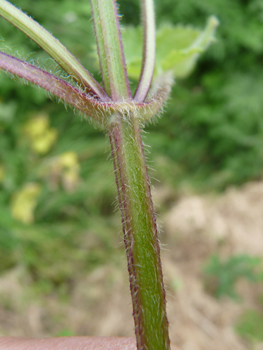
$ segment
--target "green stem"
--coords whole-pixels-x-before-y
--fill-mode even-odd
[[[109,98],[102,88],[92,76],[64,46],[45,29],[35,21],[6,0],[0,0],[0,15],[27,35],[30,39],[34,41],[50,55],[66,72],[73,76],[74,79],[84,88],[90,90],[104,101],[109,101]]]
[[[111,143],[115,174],[118,191],[118,196],[122,219],[125,245],[128,264],[130,287],[132,298],[134,322],[138,350],[166,350],[170,349],[170,344],[168,332],[168,323],[166,313],[166,305],[162,271],[160,259],[160,250],[158,240],[158,233],[151,195],[150,183],[145,160],[143,145],[141,139],[139,123],[132,115],[128,116],[118,115],[112,124],[109,133]]]
[[[114,0],[91,0],[91,6],[93,14],[93,19],[96,38],[99,57],[103,81],[106,92],[110,95],[113,101],[131,100],[131,96],[130,89],[125,62],[121,37],[119,21],[117,10],[116,1]]]
[[[108,131],[110,137],[118,194],[118,198],[121,212],[128,267],[137,345],[137,350],[170,350],[170,343],[168,333],[168,323],[166,313],[166,305],[160,257],[160,250],[158,242],[158,235],[151,194],[150,185],[140,133],[140,113],[134,107],[134,113],[131,107],[130,112],[116,112],[112,114]],[[104,86],[114,102],[126,101],[132,108],[134,104],[131,98],[123,52],[115,0],[91,0],[95,30]],[[150,83],[153,66],[149,70],[144,67],[142,81],[138,99],[140,102],[147,93],[149,86],[144,87],[146,80]],[[151,5],[152,1],[146,1],[145,14],[147,6]],[[155,62],[147,58],[144,63]]]
[[[144,33],[143,59],[142,63],[142,67],[141,71],[140,80],[135,93],[134,99],[139,102],[144,101],[146,97],[150,87],[152,80],[154,70],[155,62],[155,54],[156,44],[155,25],[154,4],[154,0],[141,0],[142,14],[142,21]]]

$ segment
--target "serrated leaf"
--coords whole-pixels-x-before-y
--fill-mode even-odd
[[[202,51],[201,51],[197,49],[192,49],[185,52],[178,50],[172,50],[166,58],[160,62],[161,69],[159,70],[164,71],[169,71],[169,70],[173,71],[175,77],[179,78],[183,78],[188,76],[191,72],[192,71],[197,60],[199,56]]]
[[[157,31],[156,40],[156,47],[157,45],[155,75],[171,70],[174,74],[176,78],[184,78],[191,73],[199,57],[214,40],[214,33],[219,21],[213,16],[208,19],[206,27],[203,31],[189,26],[180,26],[165,25]],[[140,28],[127,27],[123,33],[124,43],[124,48],[128,72],[129,77],[137,80],[140,74],[142,55],[142,32]]]

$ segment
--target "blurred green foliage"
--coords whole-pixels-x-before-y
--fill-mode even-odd
[[[248,341],[252,343],[261,342],[263,341],[263,331],[262,333],[263,325],[263,314],[257,311],[253,310],[246,310],[241,316],[236,325],[235,324],[235,329],[237,333]]]
[[[224,296],[228,296],[236,300],[240,300],[240,296],[235,292],[235,285],[237,281],[241,278],[245,278],[251,282],[263,282],[263,277],[262,262],[260,258],[246,255],[241,255],[230,256],[227,260],[221,260],[219,256],[215,255],[211,256],[210,260],[205,267],[204,271],[207,276],[205,284],[206,284],[206,289],[214,294],[218,299]]]
[[[230,184],[238,185],[246,181],[261,178],[263,162],[263,101],[262,97],[263,85],[263,68],[262,64],[263,50],[263,6],[261,0],[234,0],[230,2],[226,0],[175,1],[165,0],[156,0],[157,18],[158,24],[168,21],[202,27],[207,17],[211,15],[217,16],[221,23],[216,32],[217,43],[211,46],[208,51],[201,59],[193,75],[185,81],[178,81],[168,105],[165,116],[158,122],[158,128],[152,128],[148,139],[153,146],[153,152],[164,155],[177,164],[178,172],[174,178],[174,182],[189,182],[197,186],[201,189],[223,189]]]

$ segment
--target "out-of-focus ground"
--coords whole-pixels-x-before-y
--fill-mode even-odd
[[[184,350],[248,350],[252,347],[238,336],[234,330],[234,325],[246,309],[262,309],[258,299],[263,293],[263,285],[251,283],[241,279],[236,287],[242,298],[242,302],[236,302],[229,298],[216,299],[209,291],[213,289],[213,285],[204,286],[203,266],[215,251],[226,257],[242,253],[259,256],[263,256],[263,182],[248,184],[239,189],[231,188],[221,195],[210,196],[184,195],[171,202],[172,195],[169,189],[157,188],[154,196],[155,202],[161,206],[165,201],[170,203],[168,212],[159,214],[159,221],[163,223],[161,241],[163,245],[162,254],[163,267],[167,289],[168,311],[170,324],[171,340]],[[80,335],[113,336],[133,336],[133,324],[125,257],[123,254],[117,269],[109,260],[108,265],[97,268],[80,280],[75,280],[72,286],[69,299],[59,301],[56,295],[37,300],[26,293],[27,278],[21,266],[1,276],[0,283],[0,335],[28,336],[35,337],[54,335],[60,329],[70,330],[71,334]],[[263,350],[263,343],[256,343],[252,350]]]

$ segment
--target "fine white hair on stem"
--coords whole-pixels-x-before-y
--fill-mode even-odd
[[[141,0],[142,6],[142,18],[144,34],[143,58],[141,72],[139,83],[137,89],[135,93],[134,100],[137,102],[143,102],[145,99],[149,91],[153,76],[155,64],[155,52],[156,48],[155,37],[155,23],[154,8],[154,4],[153,0]]]
[[[0,10],[1,16],[27,35],[32,40],[35,42],[51,56],[68,74],[72,74],[79,84],[81,84],[103,100],[108,102],[109,97],[98,83],[93,77],[80,63],[57,39],[38,23],[29,16],[10,3],[9,1],[4,0],[0,0]]]

